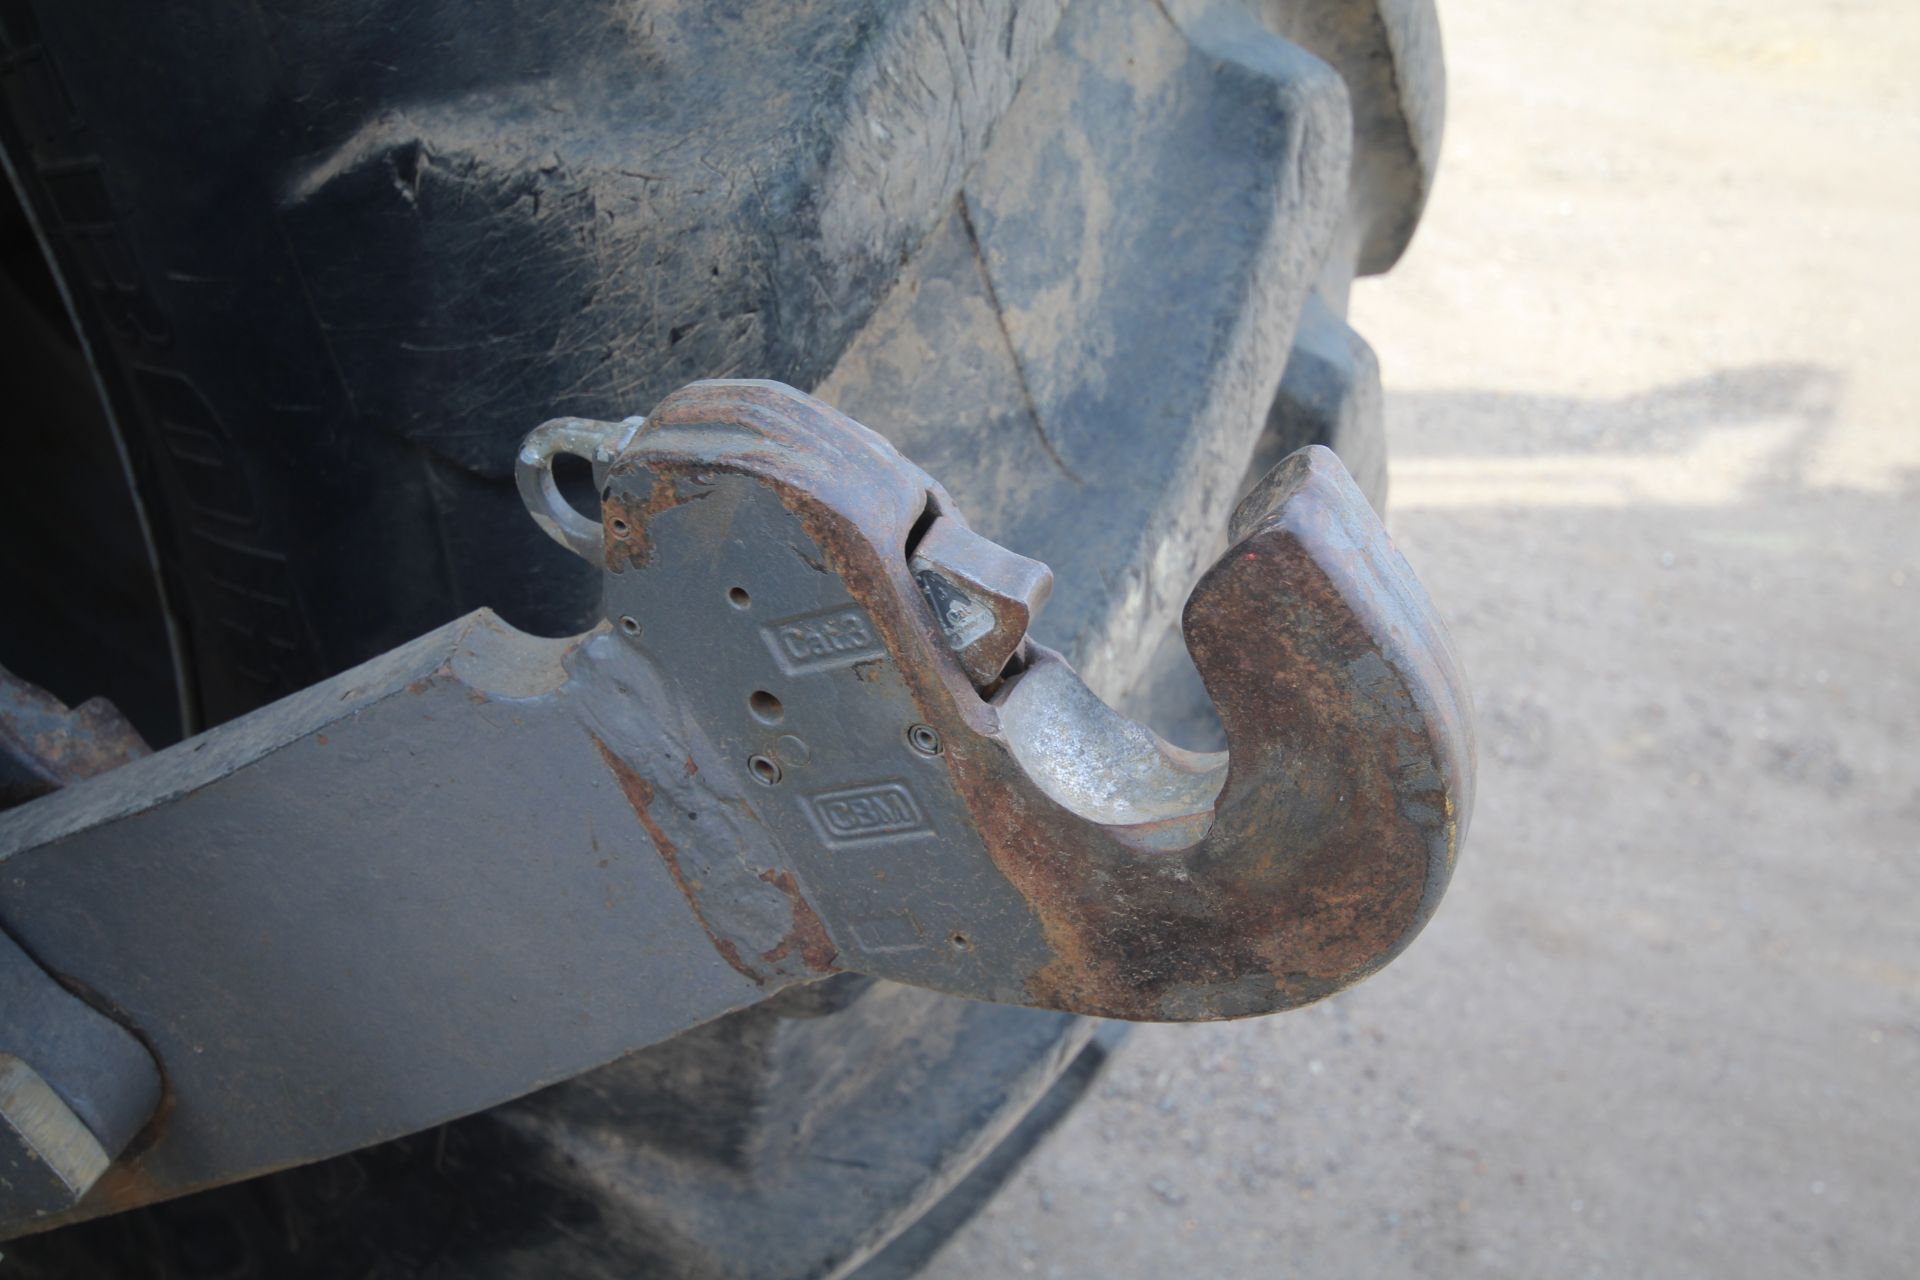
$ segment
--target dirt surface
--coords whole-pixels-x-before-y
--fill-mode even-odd
[[[1448,900],[1423,938],[1382,976],[1313,1009],[1244,1024],[1141,1028],[1085,1103],[925,1273],[934,1280],[998,1276],[1911,1276],[1920,1265],[1914,1156],[1920,1137],[1920,435],[1920,80],[1920,8],[1892,3],[1551,6],[1499,0],[1443,6],[1452,85],[1447,151],[1428,219],[1399,271],[1357,289],[1354,321],[1378,349],[1388,383],[1395,535],[1448,616],[1477,692],[1481,738],[1480,808]]]

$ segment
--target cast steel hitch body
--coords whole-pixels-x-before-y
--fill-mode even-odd
[[[157,1060],[164,1101],[131,1144],[123,1121],[72,1179],[19,1193],[0,1163],[0,1235],[122,1208],[413,1132],[567,1077],[800,982],[848,970],[975,998],[1120,1018],[1186,1020],[1250,1016],[1317,1000],[1373,972],[1411,941],[1443,893],[1471,809],[1472,753],[1465,688],[1431,605],[1333,454],[1314,447],[1285,460],[1240,506],[1225,553],[1189,597],[1184,635],[1228,735],[1225,754],[1183,752],[1109,709],[1026,631],[1051,586],[1047,570],[969,531],[944,490],[879,437],[812,398],[771,382],[713,382],[672,394],[643,422],[557,421],[534,431],[520,457],[521,490],[543,530],[604,568],[604,624],[568,641],[530,638],[483,611],[253,715],[0,815],[0,922],[34,981],[79,995],[0,1022],[0,1069],[12,1054],[46,1078],[32,1099],[86,1116],[99,1096],[151,1101]],[[96,1035],[130,1029],[148,1053],[117,1071],[61,1072],[35,1060],[37,1044],[86,1018]],[[589,459],[603,500],[598,523],[569,507],[551,479],[561,452]],[[46,1154],[15,1120],[0,1076],[0,1142],[28,1166]]]

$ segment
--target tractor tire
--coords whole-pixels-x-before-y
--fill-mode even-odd
[[[1445,86],[1431,0],[729,0],[587,0],[563,10],[522,0],[227,0],[186,8],[127,0],[0,0],[0,151],[19,207],[0,220],[1,312],[21,352],[0,383],[45,474],[0,492],[0,534],[15,551],[0,590],[32,604],[0,632],[0,662],[72,703],[108,692],[157,745],[257,708],[483,605],[536,634],[569,635],[598,621],[598,577],[525,518],[511,474],[520,437],[553,415],[622,419],[699,377],[760,376],[808,389],[883,433],[945,485],[976,529],[1055,568],[1056,595],[1034,630],[1107,698],[1196,747],[1217,731],[1171,624],[1250,478],[1301,444],[1333,446],[1378,505],[1386,462],[1376,361],[1344,319],[1351,279],[1390,268],[1413,234],[1437,161]],[[563,1084],[401,1142],[8,1243],[13,1274],[35,1277],[880,1277],[910,1274],[1081,1089],[1107,1050],[1089,1021],[842,976],[783,995]]]

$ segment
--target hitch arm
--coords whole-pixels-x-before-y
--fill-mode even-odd
[[[605,623],[572,640],[533,639],[483,611],[234,723],[0,815],[0,926],[35,963],[141,1039],[165,1082],[156,1116],[77,1206],[42,1218],[0,1189],[0,1236],[158,1199],[413,1132],[560,1080],[802,981],[849,970],[988,1000],[1124,1018],[1181,1020],[1246,1016],[1299,1005],[1359,980],[1406,946],[1439,901],[1468,818],[1473,764],[1464,688],[1432,607],[1332,454],[1310,449],[1284,462],[1240,508],[1229,550],[1195,589],[1183,619],[1189,645],[1229,734],[1226,754],[1184,753],[1105,707],[1060,658],[1025,637],[1051,582],[1045,569],[972,533],[942,488],[873,433],[797,391],[767,382],[698,383],[667,398],[644,423],[550,422],[521,453],[522,492],[550,535],[603,570]],[[603,493],[598,526],[563,505],[547,470],[561,452],[589,457]],[[0,1045],[32,1064],[33,1043]]]

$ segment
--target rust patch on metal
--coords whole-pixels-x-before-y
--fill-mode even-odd
[[[1411,940],[1429,915],[1450,872],[1469,736],[1451,694],[1459,683],[1442,633],[1371,518],[1330,460],[1306,453],[1280,472],[1249,502],[1253,514],[1235,524],[1239,543],[1203,579],[1186,608],[1185,637],[1228,731],[1231,770],[1203,839],[1171,857],[1115,851],[1104,843],[1008,810],[1002,780],[980,779],[969,788],[998,863],[1035,907],[1056,954],[1027,984],[1036,1000],[1132,1019],[1234,1017],[1304,1004],[1350,985],[1385,964]]]
[[[607,569],[615,573],[646,566],[651,560],[654,548],[649,526],[657,516],[682,504],[707,497],[707,490],[687,476],[615,470],[603,500],[604,558]],[[631,491],[637,484],[646,486],[645,496],[636,500]],[[614,532],[623,524],[625,532]]]
[[[176,1196],[180,1193],[180,1188],[148,1173],[143,1160],[124,1154],[113,1162],[89,1190],[79,1205],[62,1213],[48,1216],[35,1221],[35,1230],[57,1227],[65,1223],[136,1208]]]
[[[13,761],[20,780],[12,786],[0,786],[0,810],[108,771],[151,753],[150,747],[113,704],[104,698],[93,698],[70,709],[50,693],[0,668],[0,752]]]
[[[1170,857],[1117,847],[1082,828],[1018,811],[1002,771],[957,772],[997,862],[1038,912],[1056,957],[1028,980],[1037,1002],[1134,1019],[1232,1017],[1296,1006],[1338,991],[1378,969],[1409,943],[1431,913],[1450,871],[1462,807],[1470,801],[1470,734],[1455,696],[1461,685],[1443,632],[1356,492],[1332,460],[1308,452],[1283,469],[1249,501],[1254,514],[1235,524],[1240,541],[1203,579],[1186,608],[1186,641],[1228,731],[1230,771],[1203,839]]]
[[[823,922],[803,896],[790,872],[783,870],[767,870],[758,879],[777,888],[788,900],[792,914],[792,927],[776,946],[761,954],[761,960],[771,964],[797,952],[802,962],[810,969],[822,974],[837,972],[838,951],[828,934]]]
[[[677,848],[652,816],[651,807],[654,796],[652,785],[597,737],[593,736],[594,745],[632,808],[638,820],[659,853],[671,877],[686,899],[696,919],[718,952],[734,969],[758,984],[763,982],[762,976],[745,963],[736,945],[713,928],[707,919],[696,894],[680,866]]]

